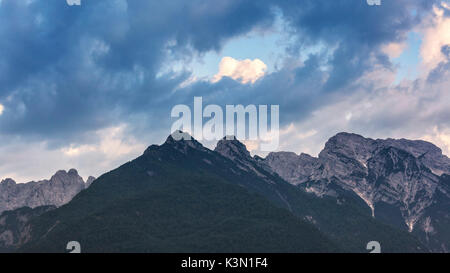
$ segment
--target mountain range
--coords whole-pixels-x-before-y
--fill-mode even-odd
[[[94,177],[90,176],[85,183],[83,179],[74,168],[67,172],[63,170],[57,172],[48,180],[44,180],[36,182],[21,183],[17,183],[9,177],[0,182],[0,215],[3,211],[12,210],[23,207],[27,207],[34,208],[47,205],[60,206],[67,203],[78,193],[88,187],[95,179]]]
[[[354,134],[340,133],[333,137],[327,142],[317,159],[306,154],[297,155],[292,153],[272,153],[263,161],[288,182],[318,196],[338,196],[345,192],[357,195],[356,199],[363,200],[371,211],[373,217],[378,220],[414,234],[435,251],[448,252],[450,245],[450,186],[449,182],[450,166],[450,159],[442,154],[441,149],[426,141],[396,140],[392,139],[382,140],[375,140]]]
[[[383,252],[449,252],[450,161],[439,148],[428,142],[403,140],[374,140],[353,134],[341,133],[331,138],[317,158],[307,155],[282,152],[272,153],[265,158],[251,155],[244,145],[235,138],[226,138],[218,142],[215,150],[210,150],[183,132],[175,132],[183,136],[182,140],[169,136],[163,145],[152,145],[139,157],[97,178],[88,189],[80,191],[70,202],[57,208],[49,207],[4,212],[0,219],[0,243],[9,241],[10,251],[27,252],[64,252],[67,241],[79,241],[84,252],[367,252],[366,246],[369,241],[379,241]],[[17,221],[19,216],[27,215],[26,221]]]

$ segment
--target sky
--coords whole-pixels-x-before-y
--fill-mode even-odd
[[[58,170],[76,168],[83,177],[100,175],[142,154],[148,145],[163,143],[169,134],[173,120],[170,116],[172,107],[178,104],[192,105],[194,96],[202,96],[204,104],[280,105],[280,150],[317,155],[329,138],[339,132],[351,132],[374,138],[405,138],[431,141],[442,149],[444,154],[450,154],[450,0],[382,0],[381,6],[369,6],[365,0],[178,0],[164,1],[142,0],[81,0],[81,5],[68,5],[65,0],[0,0],[0,180],[9,177],[20,183],[48,178]],[[254,145],[247,143],[251,150]]]

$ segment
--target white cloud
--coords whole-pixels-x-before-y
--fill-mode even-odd
[[[85,179],[89,176],[92,175],[97,177],[102,174],[119,166],[124,163],[137,157],[145,150],[146,146],[144,143],[138,141],[130,135],[125,124],[120,126],[112,127],[89,133],[93,138],[91,143],[85,144],[80,144],[74,143],[62,148],[56,149],[51,149],[46,141],[42,141],[34,142],[32,141],[24,143],[21,139],[1,139],[0,140],[8,144],[0,147],[0,155],[9,155],[6,157],[0,157],[0,180],[9,177],[20,183],[34,180],[47,179],[58,170],[76,168]]]
[[[100,153],[104,155],[107,159],[111,159],[119,157],[136,152],[142,152],[145,147],[134,140],[125,141],[125,133],[126,125],[119,125],[121,126],[112,127],[100,130],[95,133],[100,141],[99,143],[95,144],[90,144],[78,145],[72,144],[68,146],[61,149],[62,153],[69,157],[74,157],[90,153]]]
[[[231,57],[223,57],[219,65],[219,72],[213,77],[212,82],[216,82],[220,81],[224,77],[229,77],[235,80],[237,80],[244,84],[251,82],[252,83],[256,82],[259,79],[264,76],[267,69],[267,65],[259,59],[254,59],[253,61],[249,59],[241,60],[237,60]]]
[[[67,4],[70,6],[77,5],[77,6],[81,5],[81,0],[66,0]]]
[[[441,49],[444,46],[450,44],[450,18],[445,16],[445,10],[450,11],[450,6],[442,2],[441,6],[435,6],[433,10],[434,12],[430,16],[427,24],[420,30],[423,34],[423,40],[421,48],[421,54],[423,65],[423,69],[427,72],[434,68],[442,61],[446,60],[444,55],[442,54]]]
[[[241,140],[242,142],[246,147],[249,152],[258,151],[260,144],[261,143],[257,140]]]
[[[450,87],[450,79],[446,79],[437,83],[429,84],[424,79],[412,80],[404,80],[398,85],[393,84],[396,72],[378,68],[376,70],[365,74],[357,84],[360,88],[348,96],[338,96],[327,105],[318,109],[300,121],[288,125],[280,131],[280,151],[292,151],[298,154],[304,152],[316,156],[323,148],[326,141],[335,134],[341,132],[348,132],[360,134],[366,137],[377,138],[396,138],[419,139],[429,141],[441,148],[444,154],[450,156],[450,123],[448,119],[450,115],[450,95],[448,91]]]
[[[450,128],[448,128],[441,130],[436,126],[435,126],[432,133],[421,138],[424,139],[422,140],[428,141],[433,143],[442,149],[444,154],[449,155],[450,157]]]
[[[349,112],[345,115],[345,119],[348,121],[350,121],[352,118],[353,114],[350,112]]]
[[[406,42],[402,42],[400,43],[391,43],[386,45],[382,47],[382,51],[386,54],[391,58],[397,58],[401,56],[401,55],[407,47],[407,43]]]
[[[290,124],[280,130],[280,150],[308,153],[314,155],[318,154],[327,140],[336,133],[343,131],[358,133],[371,138],[403,138],[428,140],[441,147],[446,154],[450,156],[450,123],[446,117],[450,116],[450,92],[450,79],[430,86],[420,79],[416,82],[407,79],[402,81],[399,86],[395,86],[396,72],[382,67],[378,67],[354,83],[362,89],[348,95],[340,96],[301,121]],[[68,169],[74,167],[84,174],[97,176],[141,154],[146,145],[129,136],[124,125],[98,131],[93,133],[97,141],[93,143],[74,143],[57,150],[49,149],[46,142],[29,142],[18,141],[10,145],[0,146],[0,154],[7,155],[0,159],[0,179],[9,176],[23,182],[40,178],[47,178],[58,169]],[[423,63],[429,70],[445,59],[440,50],[442,46],[450,43],[450,19],[443,16],[443,10],[449,7],[441,6],[436,9],[428,24],[419,29],[423,36],[421,55]],[[215,83],[224,77],[229,77],[244,84],[254,83],[265,75],[268,66],[259,59],[237,60],[231,57],[224,57],[219,64],[219,72],[210,80]],[[406,43],[386,45],[382,50],[393,58],[398,57],[407,47]],[[88,58],[108,52],[108,46],[100,41],[93,43],[92,50],[86,53]],[[259,145],[258,141],[247,141],[248,149],[256,152]],[[200,79],[193,76],[180,86],[185,86]],[[5,108],[0,103],[0,116]],[[135,80],[139,81],[138,75]],[[155,143],[147,139],[151,143]]]

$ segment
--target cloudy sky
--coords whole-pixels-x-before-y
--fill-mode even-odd
[[[12,177],[19,182],[48,178],[59,169],[77,168],[82,176],[99,175],[141,154],[148,145],[162,143],[170,132],[172,107],[180,103],[192,105],[194,96],[202,96],[204,104],[255,104],[280,105],[281,136],[279,149],[317,155],[328,138],[341,131],[355,132],[371,138],[405,138],[430,140],[450,156],[450,2],[446,0],[382,0],[382,6],[369,6],[365,0],[175,0],[165,1],[141,0],[82,0],[80,6],[68,6],[65,0],[0,0],[0,178]]]

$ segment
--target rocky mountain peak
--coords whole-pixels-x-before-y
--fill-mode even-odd
[[[85,188],[88,188],[92,183],[93,182],[94,182],[96,178],[92,176],[89,176],[87,180],[86,179]]]
[[[71,169],[68,171],[68,175],[73,176],[78,176],[78,171],[75,169]]]
[[[85,184],[83,177],[79,176],[78,171],[74,169],[70,169],[68,172],[64,170],[57,171],[49,180],[45,180],[34,182],[16,184],[12,179],[4,179],[0,185],[0,213],[6,210],[11,210],[23,207],[28,207],[33,208],[41,206],[51,205],[60,206],[68,202],[77,194],[82,190],[89,186],[93,179],[93,177],[88,179],[88,183]]]
[[[17,184],[16,183],[13,179],[9,178],[5,178],[7,179],[2,180],[0,184],[7,187],[9,186],[13,186]]]
[[[68,184],[78,185],[82,188],[84,188],[85,184],[83,179],[80,175],[79,177],[78,171],[74,169],[71,169],[67,172],[64,170],[57,171],[55,175],[52,176],[49,182],[52,183],[58,183],[65,184],[70,185]]]
[[[421,156],[425,154],[442,155],[442,150],[438,147],[431,143],[426,141],[420,140],[394,139],[390,138],[385,140],[376,140],[382,142],[387,146],[395,147],[406,151],[412,154],[417,157]]]
[[[353,158],[360,162],[364,165],[371,155],[376,148],[376,141],[372,139],[364,137],[360,135],[348,133],[339,133],[331,138],[327,141],[324,148],[319,155],[319,158],[326,160],[332,159],[338,156],[350,158]]]
[[[168,136],[168,137],[163,146],[166,146],[171,147],[181,152],[186,153],[190,149],[194,149],[204,151],[208,150],[193,137],[189,134],[181,131],[175,131],[175,132]]]
[[[360,146],[367,146],[373,144],[375,141],[372,139],[363,137],[363,136],[357,134],[351,133],[341,132],[332,137],[327,141],[325,145],[325,149],[330,148],[353,146],[357,145]]]
[[[245,145],[238,140],[233,136],[227,136],[218,142],[214,151],[218,152],[221,155],[233,160],[236,159],[251,160],[253,159],[250,154]]]
[[[448,208],[441,203],[450,202],[450,192],[446,182],[446,174],[450,174],[450,161],[448,157],[442,154],[441,150],[433,144],[422,140],[390,139],[373,139],[354,134],[344,133],[339,133],[328,140],[324,148],[320,153],[318,158],[290,153],[271,153],[264,161],[276,172],[287,181],[319,196],[328,195],[335,195],[339,192],[351,192],[357,195],[372,211],[372,216],[381,219],[400,228],[404,228],[411,232],[416,230],[426,233],[436,227],[443,218],[435,219],[436,215],[428,214],[431,206],[444,208],[439,212],[443,215],[448,215]]]
[[[310,160],[315,160],[316,158],[311,156],[311,155],[305,153],[301,153],[299,156],[300,159],[305,161]]]
[[[298,155],[293,152],[271,152],[266,158],[266,160],[271,161],[278,160],[282,160],[291,161],[297,160],[298,156]]]
[[[268,177],[264,173],[270,174],[274,174],[274,172],[266,163],[264,159],[258,156],[252,157],[244,144],[237,139],[236,137],[232,136],[227,136],[218,142],[214,151],[219,154],[231,160],[240,168],[244,170],[253,172],[253,173],[267,181],[269,181]]]
[[[394,147],[407,152],[417,158],[427,167],[437,175],[441,175],[444,173],[450,173],[450,159],[446,156],[442,154],[442,150],[433,144],[422,140],[392,139],[379,139],[375,140],[370,138],[365,138],[362,136],[356,134],[346,133],[339,133],[328,140],[323,151],[319,154],[319,158],[326,161],[346,158],[356,160],[362,165],[366,167],[368,161],[374,154],[383,149],[390,147]]]
[[[308,180],[310,176],[314,173],[314,169],[318,167],[319,159],[304,153],[298,155],[292,152],[272,152],[267,156],[265,160],[266,164],[270,166],[273,170],[286,180],[292,184],[297,185],[302,183]]]
[[[206,152],[210,151],[206,148],[193,137],[187,133],[178,130],[169,135],[166,140],[162,145],[151,145],[144,151],[144,155],[149,155],[152,151],[156,151],[163,147],[164,147],[176,150],[186,155],[190,149],[198,150]]]
[[[166,138],[165,144],[172,144],[182,142],[192,141],[196,141],[191,135],[182,131],[178,130],[176,131],[175,131]]]
[[[450,159],[446,156],[442,154],[442,150],[440,148],[429,142],[424,141],[420,140],[412,140],[402,139],[398,140],[392,139],[385,140],[376,140],[384,146],[389,146],[404,150],[411,154],[418,159],[434,173],[437,175],[441,175],[445,173],[450,173]]]
[[[332,137],[326,142],[324,150],[344,150],[355,149],[354,152],[373,152],[376,148],[393,147],[406,151],[412,154],[416,157],[422,156],[426,154],[437,156],[442,156],[442,150],[435,145],[429,142],[421,140],[395,139],[390,138],[386,139],[376,139],[366,138],[360,135],[351,133],[341,132]]]
[[[66,170],[61,170],[57,171],[53,176],[56,177],[60,177],[67,176],[68,174]]]

